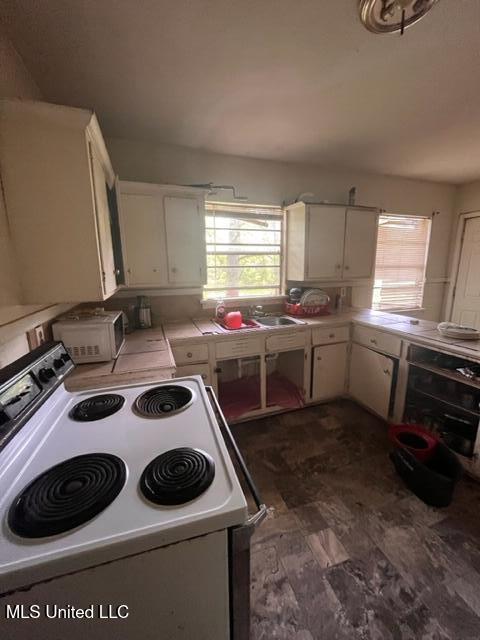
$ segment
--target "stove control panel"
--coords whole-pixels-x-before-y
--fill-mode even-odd
[[[53,386],[71,370],[72,366],[72,362],[62,343],[59,343],[56,348],[46,354],[44,358],[36,362],[32,368],[31,372],[37,379],[43,388],[49,388]]]
[[[62,382],[65,377],[72,369],[74,365],[62,343],[52,343],[42,346],[11,364],[0,371],[0,451],[41,404]]]

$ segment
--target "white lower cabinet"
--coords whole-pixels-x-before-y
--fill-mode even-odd
[[[394,372],[394,363],[392,359],[360,345],[353,344],[352,348],[350,364],[349,392],[351,397],[383,418],[388,419]]]
[[[187,365],[177,366],[176,371],[176,378],[187,376],[196,375],[200,375],[202,379],[206,385],[211,385],[212,381],[209,364],[192,363]]]
[[[315,347],[313,351],[312,399],[313,400],[324,400],[333,398],[344,395],[345,391],[347,359],[348,357],[348,343],[340,343]]]

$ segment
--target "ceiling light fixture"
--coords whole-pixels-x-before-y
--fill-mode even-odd
[[[422,19],[426,14],[439,0],[360,0],[359,5],[359,10],[360,18],[365,27],[370,31],[377,34],[404,33],[405,29]]]

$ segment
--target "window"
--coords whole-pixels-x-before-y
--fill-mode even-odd
[[[281,208],[240,204],[206,202],[207,284],[204,288],[204,298],[216,299],[220,298],[280,295],[282,276],[282,233],[283,213]]]
[[[379,310],[403,310],[420,308],[422,304],[430,230],[430,219],[411,216],[387,215],[381,215],[379,219],[379,227],[372,308]]]

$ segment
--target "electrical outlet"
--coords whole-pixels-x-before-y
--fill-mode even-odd
[[[32,350],[36,348],[42,344],[46,341],[45,331],[43,325],[39,325],[32,329],[27,332],[27,338],[30,350]]]
[[[38,347],[46,341],[44,329],[43,325],[38,325],[38,326],[34,328],[35,335]]]

